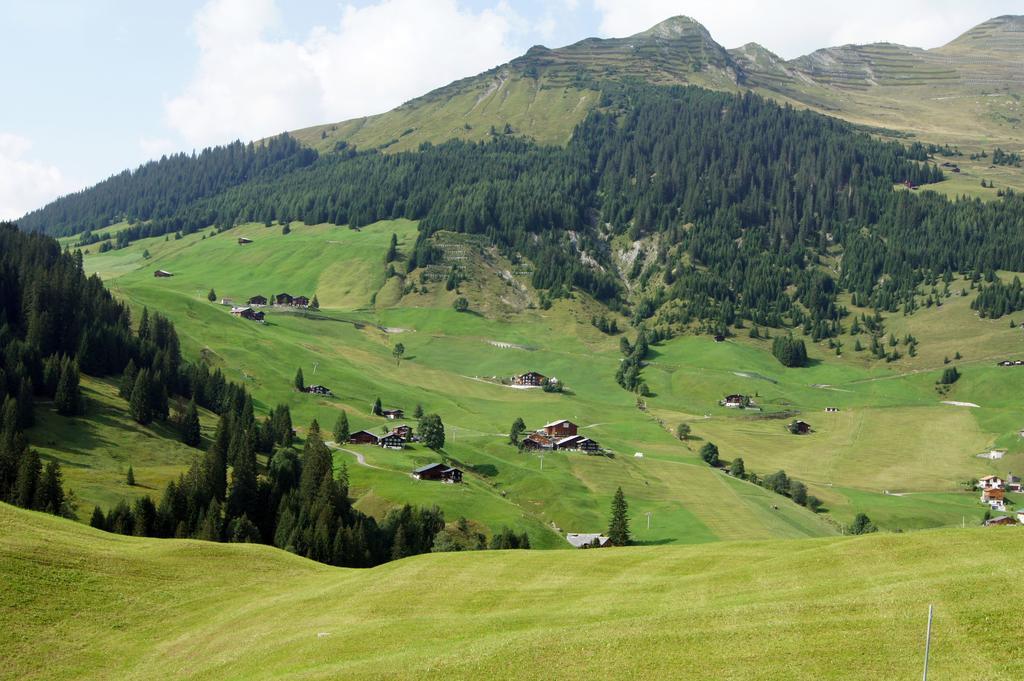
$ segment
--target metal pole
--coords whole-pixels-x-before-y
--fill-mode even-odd
[[[543,471],[544,457],[543,455],[540,455],[540,470]]]
[[[926,636],[925,657],[924,662],[923,681],[927,681],[928,675],[928,669],[930,650],[930,640],[932,627],[933,611],[933,605],[929,604],[928,620]]]
[[[652,512],[646,512],[647,520],[647,527],[648,531],[650,529],[650,525]]]

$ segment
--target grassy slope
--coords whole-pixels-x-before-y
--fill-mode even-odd
[[[936,605],[930,669],[941,679],[1015,678],[1024,672],[1020,657],[1001,628],[1009,613],[1005,587],[1021,581],[1024,550],[1017,530],[943,530],[910,534],[703,546],[544,552],[494,552],[419,556],[363,571],[328,568],[267,547],[129,538],[100,533],[59,519],[0,505],[0,614],[2,679],[150,679],[157,668],[162,678],[447,678],[587,679],[592,678],[847,679],[910,678],[919,671],[927,605]]]
[[[1022,334],[1003,321],[979,320],[969,308],[970,297],[947,299],[944,305],[905,318],[894,314],[886,323],[899,336],[913,332],[922,342],[918,356],[885,366],[853,352],[850,338],[843,358],[812,346],[817,363],[806,370],[785,370],[768,354],[768,342],[739,338],[718,345],[702,337],[682,337],[657,348],[644,375],[656,394],[646,415],[613,381],[619,342],[590,327],[586,301],[560,301],[549,311],[525,308],[493,318],[453,312],[443,286],[393,299],[395,307],[370,307],[373,292],[399,288],[385,281],[382,260],[391,232],[398,234],[401,251],[414,241],[415,224],[403,221],[354,230],[325,226],[297,226],[290,236],[261,226],[244,226],[218,237],[144,241],[121,251],[86,257],[87,268],[114,275],[110,287],[134,305],[147,304],[167,312],[177,323],[187,357],[202,355],[253,390],[259,409],[287,402],[300,428],[316,418],[328,429],[341,408],[347,409],[354,427],[383,428],[386,422],[366,414],[374,397],[409,410],[417,403],[444,416],[449,432],[447,454],[475,474],[464,488],[416,484],[405,473],[436,456],[417,447],[398,454],[362,447],[368,462],[385,470],[357,466],[351,454],[338,454],[349,466],[361,507],[375,513],[398,501],[441,504],[452,518],[462,513],[496,529],[507,523],[531,529],[543,545],[557,545],[550,523],[570,532],[601,529],[613,488],[622,484],[638,517],[653,512],[651,531],[636,523],[641,540],[682,542],[805,535],[831,531],[814,518],[780,499],[703,467],[695,454],[705,439],[717,442],[726,460],[742,455],[749,470],[764,474],[780,468],[805,481],[843,523],[864,510],[884,527],[904,529],[975,522],[985,510],[957,486],[965,478],[1024,469],[1014,371],[993,367],[997,359],[1021,356]],[[516,452],[501,435],[517,415],[533,428],[560,416],[570,418],[619,455],[612,460],[569,454],[540,458]],[[256,293],[316,293],[325,307],[320,321],[270,310],[266,326],[230,318],[225,309],[204,299],[209,288],[240,301]],[[721,395],[737,391],[756,395],[767,411],[799,410],[817,432],[802,439],[786,434],[782,420],[756,418],[717,407]],[[532,368],[564,379],[573,395],[514,390],[480,380]],[[944,358],[962,352],[964,379],[944,398],[933,389]],[[499,278],[482,276],[463,286],[475,308],[506,293]],[[334,399],[301,395],[289,390],[296,366],[302,366],[308,382],[323,382],[335,391]],[[689,444],[678,443],[667,432],[683,419],[692,424],[696,438]],[[994,446],[1009,448],[1007,458],[994,463],[974,456]],[[399,367],[389,354],[392,343],[406,345],[406,358]],[[981,410],[941,405],[943,399],[977,402]],[[156,266],[176,272],[172,279],[153,279]],[[253,245],[237,246],[236,233],[255,238]],[[840,414],[824,415],[824,406],[840,406]],[[491,341],[516,344],[524,349],[495,347]],[[143,262],[138,254],[147,247],[153,258]]]

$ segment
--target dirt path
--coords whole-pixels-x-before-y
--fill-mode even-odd
[[[368,463],[362,453],[347,449],[338,447],[336,443],[332,441],[327,441],[323,444],[334,450],[344,452],[353,455],[359,464],[365,467],[381,470],[388,470],[381,467],[374,465]]]

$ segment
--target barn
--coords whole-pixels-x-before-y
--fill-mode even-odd
[[[377,445],[380,439],[377,435],[367,430],[361,430],[354,433],[351,433],[348,441],[352,444],[370,444]]]
[[[428,480],[439,481],[447,483],[461,483],[463,478],[463,472],[459,469],[448,466],[442,463],[433,463],[417,468],[412,472],[412,476],[418,480]]]
[[[577,425],[570,421],[564,419],[544,425],[542,429],[543,433],[550,437],[559,438],[563,438],[576,435],[578,429]]]

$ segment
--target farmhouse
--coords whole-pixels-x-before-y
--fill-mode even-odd
[[[788,425],[787,427],[791,434],[802,435],[810,433],[812,430],[810,425],[804,421],[800,420],[795,420]]]
[[[226,306],[235,307],[233,299],[225,297],[224,297],[220,299],[220,304],[224,306]]]
[[[1005,510],[1005,491],[1001,488],[983,489],[980,501],[987,504],[992,508],[1000,511]]]
[[[305,387],[304,391],[308,393],[323,395],[332,395],[332,391],[325,386],[319,385],[310,385]]]
[[[1019,476],[1015,476],[1011,473],[1008,473],[1008,477],[1005,485],[1007,491],[1019,493],[1024,492],[1024,484]]]
[[[738,394],[732,394],[726,396],[720,401],[720,405],[729,408],[744,408],[749,405],[750,401],[747,396]]]
[[[154,277],[161,278],[174,276],[173,274],[167,271],[159,269],[154,272]]]
[[[1016,525],[1017,521],[1011,516],[1000,516],[986,520],[985,519],[984,525],[985,527],[1000,526],[1009,526]]]
[[[293,301],[293,297],[289,294],[285,293],[279,293],[274,296],[274,305],[292,305]]]
[[[521,442],[523,449],[536,451],[541,450],[550,450],[554,449],[554,440],[543,433],[538,432],[529,435]]]
[[[825,410],[826,413],[837,413],[839,412],[839,408],[835,407],[826,407]]]
[[[309,297],[303,296],[297,296],[293,298],[292,305],[296,307],[308,308],[310,301]]]
[[[238,244],[241,245],[249,244],[253,242],[252,239],[250,239],[246,237],[238,237]]]
[[[243,319],[260,322],[265,322],[263,311],[255,311],[248,307],[234,307],[230,310],[232,315]]]
[[[983,477],[979,480],[976,486],[980,489],[985,490],[997,489],[1001,490],[1004,489],[1004,480],[998,476],[992,475]]]
[[[528,386],[541,386],[546,378],[547,377],[535,371],[530,371],[519,375],[513,376],[511,380],[513,385]]]
[[[397,409],[385,409],[381,411],[381,415],[390,420],[395,420],[399,419],[404,418],[404,410],[395,408]]]
[[[392,431],[380,438],[378,444],[383,448],[400,450],[404,448],[405,438],[396,431]]]
[[[584,549],[591,548],[600,548],[612,546],[610,538],[599,533],[568,533],[566,536],[567,541],[576,548]]]
[[[249,298],[248,303],[249,306],[264,306],[268,304],[268,299],[261,295],[257,295]]]
[[[575,435],[557,440],[554,444],[554,449],[570,451],[576,451],[595,452],[599,451],[599,446],[597,442],[589,438],[579,435]]]
[[[351,433],[348,441],[352,444],[378,444],[380,439],[377,435],[367,430],[361,430],[354,433]]]
[[[442,463],[433,463],[417,468],[412,472],[412,476],[418,480],[432,480],[441,481],[447,483],[462,483],[463,473],[460,469],[448,466]]]
[[[404,424],[392,428],[392,432],[398,434],[406,442],[414,441],[415,437],[411,426]]]
[[[563,438],[577,434],[577,425],[567,420],[563,419],[545,425],[542,429],[543,433],[548,436],[554,438]]]

